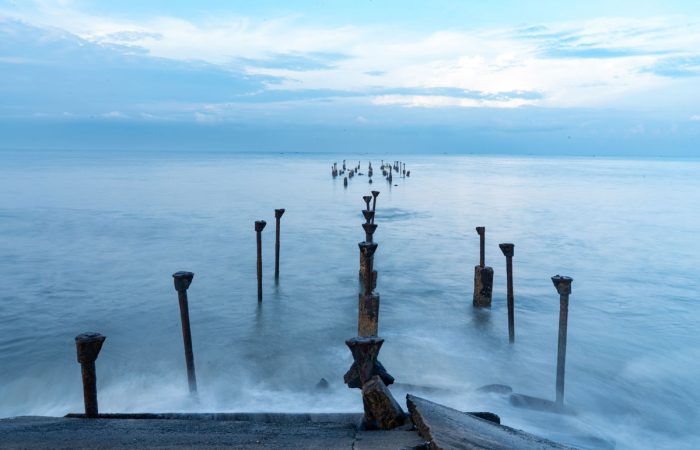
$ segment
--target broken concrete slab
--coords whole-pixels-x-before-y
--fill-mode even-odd
[[[525,432],[484,420],[438,404],[422,398],[413,396],[409,394],[406,399],[411,418],[422,437],[430,442],[429,447],[434,450],[446,450],[450,449],[469,450],[498,450],[515,449],[528,450],[571,449],[571,448]]]
[[[406,419],[402,409],[380,377],[375,375],[363,385],[362,394],[365,414],[364,419],[364,425],[368,429],[390,430],[395,428],[404,424]]]

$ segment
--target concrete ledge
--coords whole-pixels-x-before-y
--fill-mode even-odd
[[[274,423],[281,424],[304,423],[329,423],[358,425],[362,420],[363,414],[359,413],[105,413],[100,415],[95,419],[136,420],[196,420],[219,421],[242,421],[256,423]],[[69,413],[64,418],[87,418],[81,413]]]

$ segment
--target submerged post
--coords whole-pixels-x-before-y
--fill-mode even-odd
[[[492,302],[493,270],[491,267],[485,266],[485,227],[481,226],[475,228],[480,237],[480,262],[478,266],[475,266],[474,281],[473,304],[476,307],[490,307]]]
[[[85,417],[94,418],[98,416],[98,408],[96,384],[96,377],[95,362],[102,347],[104,340],[107,338],[98,333],[89,332],[78,335],[75,339],[77,354],[77,359],[81,366],[84,399]]]
[[[569,296],[571,292],[571,288],[572,278],[565,276],[557,275],[551,278],[554,285],[560,296],[560,308],[559,325],[558,342],[557,365],[556,388],[556,404],[561,407],[563,404],[564,395],[565,373],[566,348],[567,342],[567,332],[568,312]]]
[[[255,226],[257,246],[257,279],[258,297],[258,301],[261,302],[262,300],[262,243],[261,234],[266,225],[266,222],[262,220],[258,221],[255,221]]]
[[[284,213],[285,213],[285,209],[275,209],[276,227],[276,232],[275,255],[275,272],[274,277],[276,282],[280,281],[279,280],[279,268],[280,246],[280,220]]]
[[[515,334],[514,327],[514,301],[513,284],[512,263],[512,259],[514,255],[514,244],[510,243],[502,243],[498,245],[506,258],[507,286],[507,296],[508,318],[509,342],[514,344],[514,338]]]
[[[174,284],[175,289],[178,293],[179,306],[180,310],[183,339],[189,388],[190,393],[197,393],[197,387],[194,363],[188,303],[187,291],[193,279],[194,273],[184,271],[180,271],[173,274]]]

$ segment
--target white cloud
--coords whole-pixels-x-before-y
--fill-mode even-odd
[[[287,53],[302,54],[315,52],[345,54],[350,57],[334,61],[331,68],[313,70],[261,67],[252,62],[246,63],[245,70],[252,75],[268,75],[284,79],[268,88],[274,90],[322,89],[371,93],[367,100],[375,104],[389,104],[416,107],[516,107],[526,105],[554,107],[616,107],[633,97],[669,86],[669,79],[649,69],[670,56],[700,56],[700,19],[691,17],[646,19],[626,19],[604,18],[589,21],[546,24],[545,29],[527,34],[515,29],[441,30],[423,34],[377,26],[311,26],[292,17],[282,17],[265,21],[236,16],[189,20],[177,17],[159,16],[141,20],[132,20],[87,14],[71,6],[72,2],[40,2],[35,9],[4,13],[30,22],[61,28],[94,42],[142,47],[154,56],[186,61],[201,60],[232,70],[240,70],[241,59],[274,59],[274,55]],[[415,95],[393,94],[391,90],[417,88],[453,88],[495,95],[500,98],[466,98],[447,95]],[[539,92],[529,99],[509,97],[507,92]]]
[[[698,115],[694,115],[690,117],[690,120],[693,121],[700,121],[700,114]]]
[[[104,118],[119,119],[127,118],[127,116],[123,113],[119,111],[113,111],[105,113],[99,115]]]

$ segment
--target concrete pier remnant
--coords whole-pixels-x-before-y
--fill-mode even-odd
[[[192,344],[187,291],[193,279],[194,273],[184,271],[180,271],[173,274],[174,286],[178,294],[183,339],[188,380],[190,393],[197,393],[197,386],[194,362]]]
[[[379,312],[380,296],[373,292],[375,277],[373,271],[373,256],[377,248],[377,244],[372,242],[362,242],[358,244],[364,259],[364,274],[363,278],[364,286],[364,292],[359,294],[358,321],[358,336],[378,336],[378,318]]]
[[[266,223],[264,220],[255,221],[254,227],[256,233],[257,251],[257,282],[258,302],[262,302],[262,241],[261,236],[262,232],[266,225]]]
[[[275,282],[279,282],[279,270],[280,248],[280,220],[284,213],[285,213],[285,209],[275,209],[276,229],[275,255],[275,270],[274,274]]]
[[[506,258],[507,288],[507,297],[508,319],[509,341],[510,343],[514,343],[515,336],[514,317],[514,302],[512,264],[512,259],[514,255],[514,244],[510,243],[502,243],[498,245]]]
[[[475,228],[480,237],[480,261],[479,265],[475,266],[474,279],[473,306],[478,307],[490,307],[492,302],[493,274],[493,270],[491,267],[485,266],[485,234],[486,230],[484,226],[480,226]]]
[[[98,417],[98,408],[96,384],[96,374],[95,363],[106,337],[98,333],[90,332],[77,335],[75,339],[77,354],[77,359],[81,366],[81,370],[83,386],[85,417],[94,418]]]
[[[364,415],[363,424],[366,429],[382,429],[386,430],[395,428],[403,424],[406,419],[402,409],[393,397],[387,386],[394,382],[394,378],[388,374],[377,358],[384,339],[372,335],[371,337],[357,337],[347,340],[346,344],[350,349],[354,360],[353,364],[344,377],[345,382],[351,388],[358,388],[362,390],[363,397]]]
[[[571,289],[572,278],[565,276],[556,275],[551,278],[556,289],[560,296],[560,309],[559,322],[558,343],[557,364],[556,387],[556,402],[558,406],[563,407],[565,378],[565,368],[567,337],[568,315],[569,297]]]

